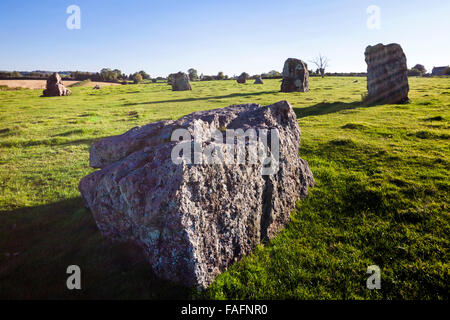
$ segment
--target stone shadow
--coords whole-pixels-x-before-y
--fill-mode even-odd
[[[368,104],[367,102],[359,101],[358,101],[348,103],[344,102],[329,102],[331,103],[325,102],[319,103],[309,107],[304,108],[300,108],[294,107],[294,110],[296,114],[297,118],[305,118],[303,117],[322,115],[334,113],[346,110],[376,106],[373,104]]]
[[[216,96],[206,97],[201,97],[177,99],[168,100],[150,101],[146,102],[128,103],[122,104],[125,106],[129,106],[145,104],[155,104],[168,103],[185,102],[200,101],[204,100],[223,99],[241,97],[254,96],[279,93],[279,91],[275,90],[271,91],[265,91],[245,93],[235,93],[227,95]]]
[[[192,296],[193,290],[157,277],[143,258],[138,248],[126,243],[115,243],[103,237],[98,229],[90,211],[84,208],[81,198],[77,197],[49,204],[8,210],[0,210],[0,299],[186,299]],[[67,275],[66,270],[69,265],[78,265],[81,269],[81,290],[68,290],[66,286]]]

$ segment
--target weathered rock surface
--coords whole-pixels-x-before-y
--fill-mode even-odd
[[[309,72],[307,68],[307,64],[301,60],[293,58],[288,58],[285,62],[283,69],[283,78],[281,86],[281,92],[309,92]]]
[[[251,253],[262,240],[271,238],[290,221],[290,212],[295,206],[295,202],[307,196],[309,187],[314,185],[313,176],[306,161],[299,157],[300,131],[294,111],[288,102],[283,101],[264,107],[257,104],[234,105],[226,108],[192,113],[177,120],[162,121],[134,128],[124,134],[103,139],[93,144],[90,150],[90,166],[102,169],[83,178],[78,186],[87,207],[89,207],[102,234],[114,240],[133,242],[140,246],[154,271],[162,277],[191,286],[206,288],[217,275],[242,256]],[[205,130],[222,129],[279,129],[279,170],[272,175],[261,175],[262,164],[185,164],[175,164],[171,159],[171,153],[177,142],[171,140],[172,131],[182,128],[193,133],[195,127]],[[211,142],[201,141],[201,147],[207,147]]]
[[[190,84],[188,75],[187,74],[182,72],[177,72],[179,73],[171,74],[172,78],[172,91],[181,91],[192,90],[192,88]]]
[[[254,84],[264,84],[262,79],[261,76],[257,76],[255,79]]]
[[[388,104],[403,103],[409,101],[408,97],[409,87],[407,73],[407,62],[406,57],[400,45],[394,43],[387,45],[380,44],[373,46],[368,46],[365,51],[365,60],[367,64],[367,77],[368,101],[372,103],[384,103]]]
[[[60,75],[58,73],[54,73],[47,79],[46,88],[43,92],[44,97],[45,96],[63,96],[70,95],[71,91],[65,87],[62,83]]]

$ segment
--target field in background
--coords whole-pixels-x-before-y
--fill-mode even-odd
[[[46,80],[0,80],[0,86],[7,86],[10,88],[16,88],[37,89],[45,89],[46,85]],[[121,85],[116,83],[102,82],[86,82],[85,86],[93,87],[97,84],[101,86],[114,86]],[[63,80],[63,85],[68,86],[73,85],[81,81],[69,81]]]
[[[449,298],[450,261],[449,257],[450,117],[450,79],[410,78],[410,104],[363,107],[360,101],[366,85],[365,78],[310,78],[311,91],[307,93],[280,93],[280,80],[266,80],[264,85],[238,84],[234,81],[193,82],[193,92],[172,92],[170,86],[163,83],[107,87],[97,90],[85,87],[72,87],[72,96],[43,98],[38,90],[0,91],[0,298],[217,298],[374,299]],[[157,278],[132,247],[124,244],[113,244],[101,236],[89,211],[84,209],[77,188],[79,180],[94,169],[88,167],[88,149],[95,139],[122,133],[135,126],[164,119],[176,119],[193,111],[224,107],[233,104],[256,102],[265,105],[287,99],[294,107],[302,132],[300,155],[309,162],[317,183],[307,200],[301,201],[291,215],[292,223],[269,243],[259,246],[255,253],[235,264],[218,278],[206,292],[198,293]],[[66,267],[73,264],[81,266],[83,291],[66,290]],[[367,267],[374,264],[381,267],[382,290],[366,289]]]

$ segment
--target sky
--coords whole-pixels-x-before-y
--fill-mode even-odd
[[[195,68],[200,73],[213,75],[221,71],[230,76],[237,75],[244,71],[250,74],[258,74],[274,70],[281,71],[285,60],[290,57],[302,59],[313,69],[310,61],[320,53],[329,59],[328,72],[357,72],[366,71],[364,51],[367,46],[379,43],[398,43],[403,47],[410,68],[418,63],[423,64],[430,72],[433,66],[450,65],[450,0],[369,0],[309,0],[173,0],[169,1],[137,0],[56,0],[12,1],[0,0],[0,70],[19,71],[45,70],[52,71],[98,71],[103,68],[119,69],[128,74],[143,70],[154,77]],[[77,5],[80,9],[80,29],[69,29],[66,22],[72,14],[65,12],[70,5]],[[367,10],[372,4],[380,9],[379,18]]]

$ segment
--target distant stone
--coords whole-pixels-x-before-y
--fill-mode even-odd
[[[54,73],[47,79],[46,88],[43,92],[43,95],[47,97],[52,96],[66,96],[71,94],[71,91],[65,87],[62,83],[60,75],[58,73]]]
[[[301,60],[293,58],[288,58],[285,62],[283,70],[283,78],[281,86],[281,92],[309,92],[309,72],[307,68],[307,64]]]
[[[374,103],[393,104],[409,102],[408,93],[409,91],[407,61],[406,57],[400,45],[394,43],[387,45],[380,44],[373,46],[368,46],[365,51],[365,60],[367,64],[367,87],[368,91],[367,102]]]
[[[101,170],[93,172],[80,181],[79,188],[84,202],[90,209],[98,227],[104,236],[117,241],[129,241],[138,245],[156,274],[164,278],[190,286],[205,288],[235,261],[252,252],[261,241],[272,238],[290,222],[290,213],[297,201],[307,196],[309,187],[314,186],[314,179],[307,162],[299,157],[300,131],[294,110],[288,102],[283,101],[267,106],[253,104],[235,105],[225,108],[192,113],[177,120],[166,120],[134,128],[122,135],[105,138],[94,143],[90,150],[90,165]],[[208,134],[221,128],[246,130],[250,128],[263,130],[278,129],[279,135],[278,170],[269,175],[262,175],[263,163],[214,163],[192,164],[185,162],[173,163],[171,155],[178,141],[171,141],[171,135],[175,129],[186,129],[191,133],[200,129]],[[200,148],[218,148],[226,153],[229,149],[223,144],[201,139],[196,142]],[[188,138],[187,146],[192,146],[195,140]]]
[[[236,79],[238,83],[243,84],[245,84],[247,79],[247,77],[245,73],[243,73]]]
[[[264,84],[262,79],[261,76],[257,76],[255,79],[254,84]]]
[[[171,74],[172,82],[172,91],[181,91],[192,90],[192,88],[190,84],[188,75],[187,74],[182,72],[178,72],[178,73]]]
[[[98,90],[101,89],[101,86],[97,84],[93,87],[94,90]]]

